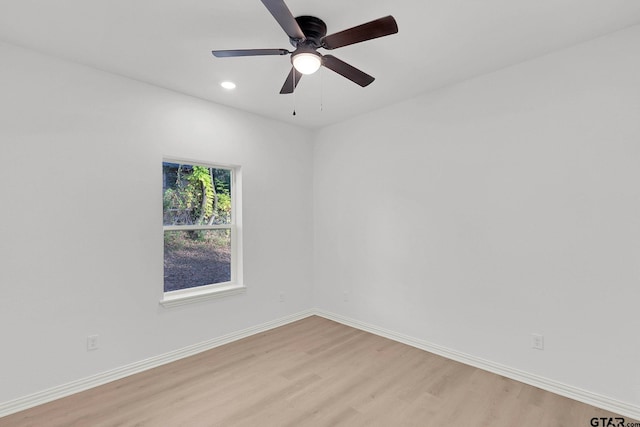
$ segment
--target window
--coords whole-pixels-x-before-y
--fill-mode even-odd
[[[164,290],[163,305],[177,305],[194,300],[241,292],[245,289],[241,284],[239,230],[238,168],[167,160],[163,164],[163,220],[164,242]]]

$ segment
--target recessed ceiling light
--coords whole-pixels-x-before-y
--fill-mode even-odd
[[[234,89],[236,88],[236,84],[230,81],[225,81],[220,84],[223,88],[230,90]]]

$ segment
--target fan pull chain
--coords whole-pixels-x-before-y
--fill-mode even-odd
[[[323,104],[324,84],[324,72],[323,68],[325,67],[321,67],[320,72],[321,86],[320,91],[321,89],[320,100],[320,110],[322,113],[323,109]]]
[[[292,70],[293,74],[293,94],[294,98],[293,109],[293,116],[296,116],[296,95],[295,91],[296,85],[296,74],[295,70],[296,69]]]

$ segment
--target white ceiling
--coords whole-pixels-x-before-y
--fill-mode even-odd
[[[0,0],[0,39],[111,72],[261,115],[311,128],[321,127],[422,93],[640,23],[640,0],[355,0],[286,0],[293,15],[314,15],[324,20],[332,33],[390,14],[397,18],[399,34],[333,50],[332,54],[376,77],[376,81],[364,89],[327,69],[302,79],[294,95],[280,95],[279,91],[291,67],[288,56],[213,58],[211,49],[284,48],[292,50],[286,35],[259,0]],[[233,91],[221,89],[219,82],[232,79],[239,86]],[[291,116],[295,101],[297,116]]]

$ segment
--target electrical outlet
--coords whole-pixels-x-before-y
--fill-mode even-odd
[[[284,292],[280,292],[279,295],[279,300],[280,302],[284,302],[285,300],[285,296]]]
[[[544,337],[543,335],[534,333],[533,335],[532,333],[532,348],[540,350],[544,350]]]
[[[343,291],[343,300],[344,302],[348,302],[349,300],[349,291]]]
[[[91,335],[87,337],[87,351],[91,351],[99,349],[98,344],[98,335]]]

